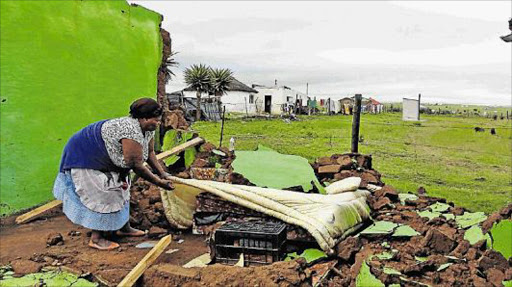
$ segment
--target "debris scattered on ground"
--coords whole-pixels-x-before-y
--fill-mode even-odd
[[[144,249],[148,248],[152,248],[159,242],[157,241],[146,241],[141,243],[140,243],[135,246],[137,248]]]
[[[59,233],[52,233],[48,235],[46,243],[47,243],[47,246],[60,245],[64,244],[64,240],[62,235]]]

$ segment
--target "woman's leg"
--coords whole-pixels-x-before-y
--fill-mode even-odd
[[[92,229],[91,237],[89,242],[89,246],[97,249],[104,250],[109,250],[114,249],[119,247],[119,244],[115,242],[107,240],[102,236],[101,231],[93,230]]]
[[[134,237],[144,236],[146,233],[147,232],[131,227],[129,220],[116,234],[119,236],[136,236]]]

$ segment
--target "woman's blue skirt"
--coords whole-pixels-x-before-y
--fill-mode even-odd
[[[63,202],[63,212],[73,223],[84,227],[90,229],[102,231],[111,231],[118,230],[124,226],[129,220],[129,202],[127,201],[122,209],[116,212],[110,213],[99,213],[91,210],[82,204],[79,197],[75,191],[75,187],[70,172],[66,171],[65,173],[59,172],[55,181],[53,191],[55,198]]]

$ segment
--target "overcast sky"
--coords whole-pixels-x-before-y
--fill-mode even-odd
[[[168,93],[183,88],[183,70],[193,64],[203,63],[211,66],[233,70],[235,77],[249,86],[254,83],[273,86],[275,78],[282,85],[304,92],[309,82],[309,94],[318,98],[339,97],[361,93],[366,97],[372,96],[384,102],[399,101],[404,97],[416,97],[419,92],[425,102],[461,103],[511,105],[512,97],[512,45],[502,41],[499,36],[510,34],[507,22],[512,14],[512,1],[328,1],[324,2],[294,1],[222,1],[130,1],[160,13],[164,16],[163,28],[170,32],[174,50],[180,53],[175,57],[180,65],[175,70],[177,75],[167,87]]]

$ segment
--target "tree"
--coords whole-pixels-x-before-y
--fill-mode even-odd
[[[211,88],[210,92],[217,97],[219,97],[225,94],[233,80],[233,73],[231,70],[227,69],[213,68],[215,69],[210,69],[211,87]]]
[[[184,73],[184,77],[185,83],[195,90],[197,99],[196,116],[196,121],[200,121],[201,111],[201,93],[209,93],[211,90],[211,75],[210,68],[203,64],[195,65],[195,64],[190,67],[186,69]]]

